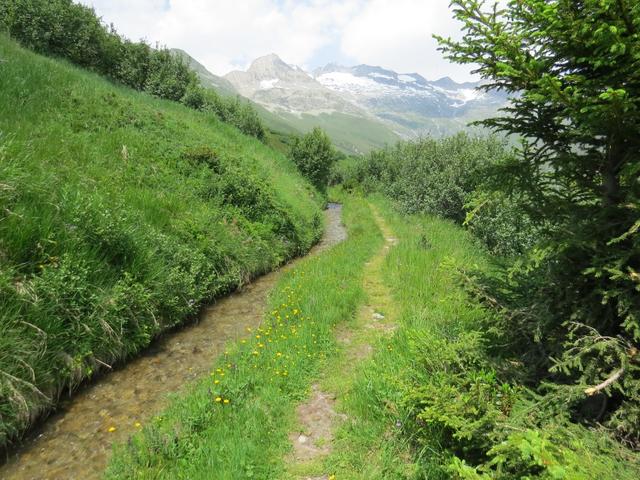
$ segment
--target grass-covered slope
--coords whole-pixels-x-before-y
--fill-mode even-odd
[[[231,290],[254,275],[268,271],[290,257],[305,252],[319,236],[321,225],[316,192],[300,177],[289,160],[255,140],[205,114],[120,87],[66,63],[41,57],[22,49],[0,35],[0,446],[24,430],[37,415],[53,406],[60,392],[94,373],[102,365],[119,361],[148,345],[155,335],[192,317],[206,301]]]
[[[347,154],[361,154],[396,143],[400,138],[382,123],[366,118],[336,112],[329,114],[325,113],[318,115],[301,114],[300,116],[283,112],[278,116],[299,130],[306,133],[318,126],[325,130],[337,148]],[[269,118],[261,116],[267,126],[272,125]]]

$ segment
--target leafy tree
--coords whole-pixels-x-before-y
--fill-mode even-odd
[[[176,101],[180,101],[187,92],[190,87],[198,84],[194,71],[193,73],[181,58],[171,54],[171,52],[165,49],[152,49],[150,58],[148,74],[144,86],[144,90],[156,96]]]
[[[607,421],[624,439],[640,443],[640,241],[640,219],[640,3],[636,0],[509,0],[504,8],[478,0],[453,0],[455,17],[463,22],[464,38],[460,41],[438,38],[447,57],[457,62],[476,65],[476,70],[486,82],[482,89],[501,89],[511,94],[511,103],[502,116],[478,123],[522,138],[517,157],[502,164],[500,182],[507,192],[515,192],[528,206],[530,215],[548,228],[549,241],[531,255],[535,258],[524,270],[512,272],[511,283],[517,278],[530,289],[520,297],[529,304],[529,315],[515,315],[510,326],[515,342],[528,345],[529,358],[537,357],[544,370],[553,365],[557,381],[572,382],[576,387],[559,391],[588,417]],[[589,395],[601,398],[602,408],[584,408]],[[531,290],[531,277],[540,279]]]
[[[336,162],[337,155],[327,134],[320,127],[315,127],[312,131],[300,137],[296,137],[293,142],[290,151],[290,155],[296,165],[302,174],[307,178],[321,191],[325,191],[328,184],[332,165]]]

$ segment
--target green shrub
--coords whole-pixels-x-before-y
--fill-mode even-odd
[[[488,191],[481,188],[473,192],[467,197],[465,226],[486,245],[490,252],[503,256],[514,256],[523,254],[533,248],[541,239],[543,235],[541,226],[536,224],[516,198],[495,192]]]
[[[461,224],[465,218],[465,205],[469,200],[471,195],[485,180],[490,165],[506,157],[508,153],[501,142],[494,138],[474,138],[462,133],[455,136],[443,139],[423,139],[411,142],[402,142],[393,147],[372,153],[364,159],[356,162],[351,161],[342,173],[342,180],[350,184],[359,184],[368,190],[381,191],[397,202],[403,211],[410,213],[431,213],[455,220]]]
[[[640,79],[638,67],[640,3],[587,0],[579,2],[568,0],[513,0],[495,9],[478,0],[453,0],[453,15],[462,23],[464,33],[459,41],[440,38],[441,50],[453,61],[472,65],[485,80],[482,90],[499,89],[511,96],[509,106],[498,116],[476,123],[520,139],[520,147],[510,160],[502,164],[498,191],[517,194],[531,217],[546,228],[543,244],[509,272],[507,280],[493,294],[504,296],[513,308],[504,331],[512,334],[510,344],[515,348],[523,341],[514,332],[526,335],[528,349],[522,353],[534,363],[555,367],[550,371],[539,371],[532,381],[542,393],[552,381],[555,396],[563,397],[574,418],[591,423],[603,423],[626,442],[640,446],[640,368],[637,361],[640,348],[640,220],[640,192],[638,178],[640,167]],[[601,408],[588,407],[598,395]],[[580,403],[574,400],[576,391],[582,391]],[[534,277],[538,288],[527,289]]]
[[[302,174],[307,178],[321,191],[325,191],[329,183],[330,174],[332,166],[337,158],[330,139],[323,130],[317,127],[310,132],[300,137],[295,138],[290,150],[290,156]]]
[[[509,434],[504,441],[496,444],[488,453],[488,460],[475,468],[455,456],[452,460],[448,470],[454,478],[466,480],[514,480],[526,478],[535,478],[551,480],[586,480],[597,478],[633,480],[638,473],[624,465],[635,461],[629,457],[606,436],[572,427],[568,428],[550,424],[546,429],[523,429]]]

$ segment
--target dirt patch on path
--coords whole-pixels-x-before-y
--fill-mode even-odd
[[[354,322],[342,325],[336,329],[336,338],[344,348],[344,355],[341,361],[325,374],[325,380],[331,383],[330,377],[350,378],[359,363],[372,355],[374,343],[381,338],[391,336],[396,328],[393,320],[394,316],[390,293],[383,280],[382,269],[385,257],[398,242],[376,210],[372,208],[375,219],[385,239],[384,245],[365,265],[363,286],[367,294],[367,303],[360,308]],[[348,386],[323,391],[319,384],[313,384],[309,399],[298,406],[296,413],[300,428],[289,435],[293,450],[288,462],[289,477],[301,480],[328,480],[334,477],[322,470],[321,460],[330,454],[333,447],[334,431],[337,425],[349,418],[344,414],[338,413],[340,397],[348,393]]]
[[[321,391],[319,385],[313,384],[310,399],[297,407],[297,416],[301,425],[300,431],[291,433],[289,437],[294,447],[292,460],[298,463],[310,461],[317,457],[329,454],[331,450],[331,442],[333,438],[333,425],[336,420],[345,417],[335,412],[335,395]]]

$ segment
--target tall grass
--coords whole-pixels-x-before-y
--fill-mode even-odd
[[[301,178],[289,159],[209,115],[113,85],[103,79],[59,61],[44,58],[27,51],[0,34],[0,280],[0,446],[21,433],[38,415],[54,406],[62,390],[72,388],[106,364],[121,361],[148,345],[155,335],[194,316],[205,302],[308,250],[320,235],[321,221],[317,191]]]
[[[230,479],[250,478],[267,479],[279,478],[284,472],[283,458],[289,446],[287,434],[293,430],[295,406],[307,393],[313,379],[337,348],[333,326],[353,316],[364,297],[361,278],[364,263],[381,244],[382,238],[368,207],[362,200],[349,199],[344,208],[344,220],[349,232],[348,240],[321,256],[306,260],[300,266],[283,277],[270,297],[270,309],[261,328],[247,333],[249,338],[229,347],[229,352],[212,367],[211,377],[202,380],[188,392],[175,398],[171,407],[126,445],[119,447],[108,471],[107,478],[149,478],[186,479],[203,478]]]
[[[337,478],[476,479],[556,478],[571,479],[606,478],[638,478],[638,456],[616,444],[605,431],[595,431],[574,425],[569,428],[557,418],[550,417],[538,424],[526,391],[518,385],[512,359],[497,356],[498,349],[490,347],[492,320],[484,309],[467,294],[460,280],[459,270],[473,268],[480,271],[491,270],[491,262],[477,240],[452,222],[425,215],[399,215],[386,200],[376,199],[376,204],[400,241],[386,257],[384,274],[400,313],[395,336],[378,344],[374,357],[360,369],[352,390],[345,402],[345,411],[351,420],[338,432],[339,447],[327,463]],[[384,467],[367,476],[361,473],[371,470],[366,452],[378,452],[377,465]],[[398,467],[398,461],[407,450],[412,452],[404,458],[406,468]]]

